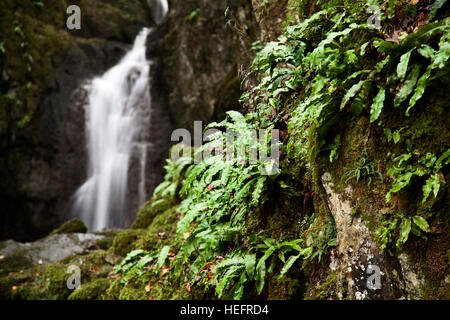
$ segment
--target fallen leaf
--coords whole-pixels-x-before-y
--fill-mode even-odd
[[[91,272],[95,272],[99,270],[99,267],[95,266],[92,266],[90,270]]]
[[[203,267],[202,272],[207,271],[205,270],[210,270],[215,264],[211,262],[209,263],[208,263]]]
[[[159,234],[158,232],[158,237],[163,240],[166,239],[167,239],[167,234],[166,236],[165,232],[160,232]]]
[[[148,292],[149,292],[152,285],[152,281],[151,280],[145,288],[145,291]]]
[[[169,268],[164,265],[163,267],[162,265],[162,275],[164,275],[170,272],[170,268]]]
[[[188,239],[186,238],[190,238],[188,237],[192,234],[188,232],[184,232],[186,233],[183,233],[183,238]]]
[[[169,258],[170,257],[174,257],[176,255],[175,252],[172,251],[168,253]]]
[[[421,27],[429,23],[429,14],[423,13],[422,12],[419,16],[417,24],[418,24],[417,27]]]

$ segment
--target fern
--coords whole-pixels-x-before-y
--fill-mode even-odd
[[[429,233],[430,229],[426,219],[420,216],[408,217],[398,213],[397,213],[384,221],[382,225],[375,231],[375,240],[380,244],[380,248],[384,250],[389,246],[395,242],[395,247],[400,250],[407,241],[411,232],[417,236],[426,239],[423,233]]]
[[[391,200],[392,194],[400,191],[408,186],[411,182],[412,178],[416,176],[418,177],[429,176],[422,189],[423,191],[423,197],[422,202],[424,203],[428,198],[432,190],[435,197],[437,197],[440,187],[439,171],[445,166],[450,163],[450,149],[447,149],[438,159],[433,153],[428,153],[418,159],[414,159],[412,153],[403,154],[395,158],[394,161],[398,164],[387,171],[388,173],[393,179],[392,187],[386,196],[387,203]]]

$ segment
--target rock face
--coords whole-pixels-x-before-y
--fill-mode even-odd
[[[351,186],[346,187],[344,194],[340,194],[334,190],[334,185],[331,180],[331,174],[327,172],[322,175],[322,182],[328,198],[328,205],[332,214],[337,230],[337,248],[332,251],[331,257],[330,270],[337,273],[337,281],[347,283],[347,288],[342,291],[349,292],[351,297],[358,300],[371,299],[392,299],[398,298],[399,285],[403,284],[398,280],[398,273],[392,273],[392,268],[385,260],[385,256],[378,248],[369,230],[361,218],[353,216],[354,208],[350,200],[355,197]],[[337,295],[341,300],[343,297],[342,292],[338,290]]]
[[[184,128],[192,130],[194,120],[206,122],[224,117],[224,112],[232,109],[239,110],[240,84],[239,72],[249,65],[251,53],[247,50],[242,50],[244,46],[250,47],[251,43],[256,40],[258,30],[255,26],[250,1],[233,0],[214,2],[203,0],[174,0],[170,2],[171,9],[166,23],[168,30],[166,37],[159,44],[158,50],[163,60],[164,68],[163,73],[169,99],[169,108],[175,128]]]
[[[98,250],[98,241],[104,239],[105,237],[101,235],[78,233],[74,233],[70,234],[58,234],[52,235],[38,241],[27,243],[20,243],[12,240],[8,240],[0,243],[0,256],[4,260],[20,256],[24,261],[28,261],[30,266],[40,265],[62,260],[74,254],[88,253],[93,250]]]
[[[82,86],[85,80],[100,74],[118,62],[129,47],[140,28],[152,25],[151,10],[146,1],[80,1],[82,29],[70,31],[65,28],[66,8],[60,4],[46,5],[44,16],[32,5],[19,8],[9,2],[2,3],[2,13],[5,19],[1,27],[7,34],[11,33],[10,39],[15,39],[13,26],[20,25],[32,56],[35,48],[41,56],[35,55],[30,76],[35,99],[25,101],[27,114],[17,114],[17,106],[12,105],[10,101],[2,98],[0,110],[5,111],[7,119],[6,126],[0,126],[0,203],[0,239],[32,240],[45,235],[70,215],[70,199],[77,187],[84,181],[85,173],[84,115],[83,106],[86,96]],[[2,78],[2,92],[18,98],[25,95],[21,90],[22,80],[15,73],[15,62],[13,55],[8,55],[9,50],[14,50],[15,43],[5,42],[6,60],[0,63]],[[157,169],[151,179],[160,179],[160,158],[150,165]],[[13,126],[22,119],[31,119],[30,123],[17,127]],[[9,26],[6,22],[14,17],[13,11],[20,12]],[[31,23],[36,26],[36,30],[26,27]],[[60,50],[53,50],[52,46],[58,46]],[[47,43],[49,38],[54,39],[52,43]]]

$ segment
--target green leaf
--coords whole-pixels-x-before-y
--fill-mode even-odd
[[[400,61],[397,67],[397,75],[401,82],[402,81],[403,81],[406,74],[410,58],[412,51],[416,48],[414,48],[409,51],[401,56]]]
[[[436,51],[431,47],[429,45],[423,44],[422,46],[418,51],[422,56],[429,59],[433,57]]]
[[[44,3],[40,1],[34,1],[33,4],[33,6],[37,7],[42,8],[44,7]]]
[[[413,69],[409,73],[407,78],[397,94],[394,99],[394,106],[397,107],[404,101],[408,98],[408,97],[413,91],[417,82],[418,77],[419,77],[421,66],[419,65],[414,65]]]
[[[248,277],[248,278],[252,280],[254,276],[255,267],[256,261],[256,255],[254,254],[250,254],[252,255],[246,255],[244,261],[245,259],[245,266]]]
[[[416,225],[422,230],[426,232],[430,232],[430,229],[428,224],[425,218],[424,218],[420,216],[415,216],[412,218],[415,225]]]
[[[390,142],[392,139],[392,132],[390,128],[386,128],[385,130],[384,128],[384,132],[386,136],[387,141]]]
[[[343,99],[341,103],[340,109],[342,110],[350,99],[356,95],[361,89],[364,84],[368,80],[362,80],[355,84],[348,90]]]
[[[216,293],[220,299],[223,295],[223,291],[228,287],[231,282],[231,280],[237,276],[238,276],[238,272],[241,268],[238,266],[234,265],[230,267],[225,274],[220,280],[216,287]]]
[[[280,187],[284,189],[289,188],[289,186],[283,181],[279,181],[279,183]]]
[[[430,12],[429,20],[433,20],[436,15],[439,9],[443,7],[443,5],[448,1],[446,0],[436,0],[433,5]]]
[[[415,90],[414,94],[410,100],[408,109],[406,111],[406,115],[409,116],[409,111],[416,103],[422,96],[426,88],[427,82],[427,81],[431,74],[431,70],[429,68],[420,78],[417,83],[417,86]]]
[[[242,273],[240,278],[238,282],[236,283],[235,287],[237,287],[237,288],[234,292],[233,299],[236,300],[241,300],[244,292],[244,284],[247,280],[246,274],[244,273]]]
[[[276,265],[277,257],[276,255],[273,255],[271,261],[271,262],[268,269],[267,270],[268,273],[271,274],[272,274],[274,269]]]
[[[423,196],[422,203],[425,203],[431,192],[433,191],[434,196],[437,197],[440,187],[439,175],[437,173],[428,178],[424,186],[423,187]]]
[[[450,57],[450,30],[446,30],[446,31],[442,36],[439,43],[439,51],[432,57],[432,61],[430,67],[432,69],[438,68],[441,69],[445,66],[447,62]]]
[[[289,270],[296,261],[301,257],[301,253],[295,256],[292,256],[288,259],[286,263],[283,267],[279,276],[278,275],[278,279],[282,278]]]
[[[258,178],[256,183],[254,189],[252,196],[252,204],[255,206],[257,206],[259,202],[262,192],[265,186],[265,183],[267,179],[267,176],[262,176]]]
[[[285,251],[279,251],[278,256],[278,257],[283,263],[287,262],[285,260]]]
[[[435,167],[434,170],[435,172],[440,170],[443,166],[444,165],[446,165],[450,163],[450,149],[447,149],[438,159],[435,163]]]
[[[397,192],[399,191],[408,185],[409,185],[411,179],[413,175],[413,173],[411,172],[406,172],[406,173],[399,175],[395,180],[393,186],[391,190],[393,192]]]
[[[161,250],[159,255],[158,257],[157,264],[157,268],[161,268],[164,264],[168,255],[170,248],[170,246],[164,246]]]
[[[142,270],[142,268],[146,266],[149,262],[153,261],[155,259],[151,256],[149,255],[145,255],[147,256],[142,257],[136,265],[136,269],[137,267],[141,272]]]
[[[376,121],[379,117],[383,108],[385,99],[385,90],[384,88],[380,88],[379,92],[375,98],[373,103],[371,107],[371,117],[370,121],[372,122]]]
[[[269,247],[266,251],[264,255],[260,259],[258,262],[258,265],[265,263],[266,259],[269,257],[275,252],[276,248],[277,247]],[[257,267],[258,269],[258,266]]]
[[[394,131],[394,132],[392,136],[394,141],[394,144],[397,144],[400,140],[401,137],[400,134],[399,130],[398,130]]]
[[[265,281],[266,266],[265,262],[261,263],[261,260],[258,264],[256,272],[256,283],[257,293],[260,295],[264,287]]]
[[[407,241],[409,234],[411,230],[411,219],[407,218],[405,220],[404,218],[400,226],[400,234],[399,241],[402,245],[403,244]]]

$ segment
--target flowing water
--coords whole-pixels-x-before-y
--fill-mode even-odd
[[[122,227],[124,223],[127,209],[127,192],[136,188],[129,188],[129,180],[130,165],[139,166],[138,177],[132,182],[137,184],[137,206],[142,206],[147,198],[146,182],[147,160],[147,155],[150,144],[149,139],[151,112],[150,81],[149,77],[151,64],[146,57],[146,42],[150,29],[144,28],[136,38],[132,48],[119,63],[100,77],[95,78],[86,88],[88,92],[88,102],[85,107],[86,121],[85,125],[88,161],[88,176],[86,181],[77,191],[74,196],[74,208],[75,215],[81,218],[92,232],[108,227]],[[166,17],[168,10],[168,0],[153,0],[154,22],[159,23]]]
[[[167,14],[168,10],[168,1],[166,0],[153,0],[153,13],[155,22],[158,24],[164,19]]]
[[[125,208],[129,166],[132,155],[140,158],[141,171],[139,185],[139,200],[142,204],[146,197],[145,184],[146,141],[142,141],[142,130],[149,130],[151,110],[151,101],[149,85],[149,73],[150,63],[146,58],[146,41],[149,30],[144,28],[137,37],[133,47],[119,63],[100,77],[93,79],[91,84],[86,87],[89,93],[89,99],[85,109],[86,117],[86,129],[88,164],[88,179],[75,194],[75,210],[77,214],[86,224],[90,230],[100,230],[106,227],[111,227],[111,221],[121,221]]]

